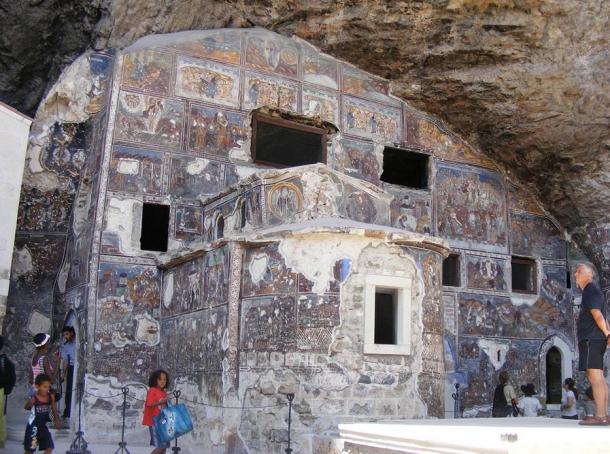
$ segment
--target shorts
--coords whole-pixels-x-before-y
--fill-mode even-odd
[[[47,449],[54,449],[54,443],[51,435],[46,425],[42,425],[38,426],[33,424],[27,424],[24,439],[24,450],[27,452],[35,452],[36,450],[43,451]]]
[[[168,441],[162,441],[159,437],[157,432],[153,424],[152,426],[149,426],[149,431],[151,439],[150,440],[150,445],[156,448],[163,448],[165,449],[170,448],[170,442]]]
[[[606,340],[585,340],[578,343],[579,353],[579,371],[585,371],[588,369],[603,369],[603,360],[607,345]]]

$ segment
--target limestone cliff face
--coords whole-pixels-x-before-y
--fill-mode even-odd
[[[609,32],[610,3],[597,0],[541,0],[317,1],[301,2],[272,0],[258,1],[166,0],[153,2],[140,0],[48,1],[11,2],[2,0],[0,51],[0,99],[31,115],[40,99],[64,66],[87,48],[106,49],[127,46],[141,36],[182,30],[257,25],[287,35],[295,34],[335,56],[392,81],[394,93],[421,109],[439,116],[453,128],[498,161],[540,195],[550,212],[564,224],[594,262],[606,272],[606,283],[610,282],[610,198],[609,79],[610,69]]]

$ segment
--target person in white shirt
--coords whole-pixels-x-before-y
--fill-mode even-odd
[[[542,406],[537,398],[533,397],[536,393],[534,386],[531,382],[526,385],[522,385],[521,389],[524,395],[519,401],[518,407],[522,416],[529,417],[534,417],[538,416],[542,410]]]
[[[576,395],[574,390],[575,386],[575,381],[571,378],[565,378],[564,384],[562,392],[561,411],[561,419],[578,419],[578,414],[576,406]]]

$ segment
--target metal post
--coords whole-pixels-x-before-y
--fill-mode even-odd
[[[178,436],[175,440],[175,443],[173,448],[172,449],[173,454],[178,454],[182,448],[178,447]],[[181,391],[179,390],[174,390],[173,393],[172,393],[175,399],[175,403],[176,405],[178,404],[178,400],[181,394]]]
[[[124,441],[125,427],[126,400],[129,391],[129,387],[122,387],[121,391],[123,395],[122,416],[122,426],[121,441],[117,450],[114,454],[130,454],[129,450],[126,447],[127,443]]]
[[[78,404],[79,408],[78,417],[78,430],[75,438],[71,444],[69,449],[65,454],[91,454],[91,451],[87,450],[88,445],[83,435],[84,435],[81,428],[81,419],[82,399],[84,387],[84,382],[80,381],[78,387]]]
[[[455,387],[456,391],[452,395],[453,400],[454,398],[454,418],[460,418],[460,402],[459,389],[460,385],[459,383],[455,383]]]
[[[294,451],[291,448],[291,417],[292,403],[295,396],[295,394],[293,393],[289,393],[288,392],[287,397],[289,404],[288,425],[288,445],[285,451],[286,454],[290,454]]]

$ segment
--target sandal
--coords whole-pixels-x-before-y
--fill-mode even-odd
[[[604,426],[606,426],[610,425],[608,421],[607,417],[592,416],[587,418],[586,419],[579,422],[579,425]]]

